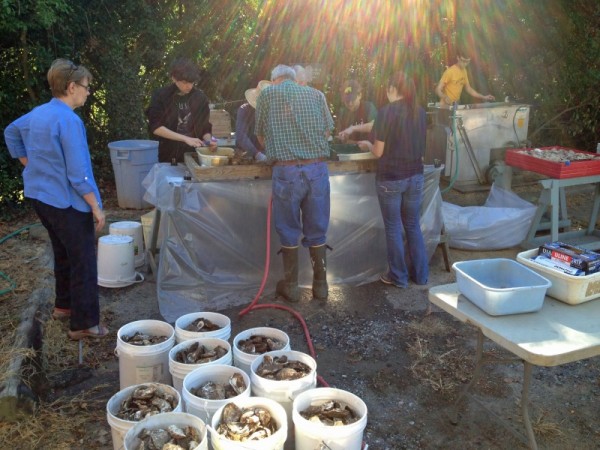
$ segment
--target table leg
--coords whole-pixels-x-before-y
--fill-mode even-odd
[[[531,422],[529,417],[528,406],[529,389],[531,378],[532,370],[532,366],[528,361],[523,361],[524,365],[524,374],[522,390],[521,401],[521,408],[522,412],[523,420],[527,433],[529,444],[531,450],[537,450],[538,448],[536,441],[535,436]]]
[[[479,378],[481,373],[481,369],[483,365],[483,348],[484,336],[482,332],[478,328],[476,356],[475,360],[476,364],[474,370],[472,378],[468,384],[458,396],[453,406],[454,410],[450,418],[450,422],[455,425],[458,423],[459,416],[458,412],[458,408],[460,403],[466,395],[472,386],[476,383]]]

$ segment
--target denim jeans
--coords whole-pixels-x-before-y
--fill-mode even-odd
[[[302,243],[303,247],[317,246],[325,244],[330,215],[330,188],[328,166],[324,161],[311,164],[292,166],[273,166],[272,179],[273,213],[275,228],[280,238],[281,245],[288,247],[296,247],[301,234],[303,234]]]
[[[409,278],[417,284],[427,284],[428,278],[428,257],[420,225],[420,212],[423,199],[424,177],[421,173],[402,180],[384,181],[376,181],[377,193],[385,229],[389,271],[388,276],[391,281],[400,286],[407,286]],[[405,251],[405,241],[408,251],[408,256]],[[410,263],[407,263],[407,255],[410,259]]]
[[[31,199],[32,204],[42,224],[48,232],[51,242],[54,255],[55,299],[55,307],[71,309],[71,330],[78,330],[87,329],[99,324],[99,293],[97,275],[97,263],[95,247],[95,231],[92,213],[81,212],[71,207],[64,209],[53,207],[37,200]]]

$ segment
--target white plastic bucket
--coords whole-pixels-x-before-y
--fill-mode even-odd
[[[99,238],[98,245],[97,265],[98,269],[98,285],[111,288],[127,286],[139,281],[143,281],[143,276],[135,271],[134,242],[132,236],[122,235],[115,235],[109,234]]]
[[[111,397],[107,403],[106,412],[107,410],[107,421],[111,427],[111,432],[114,450],[122,450],[124,438],[128,430],[138,423],[137,421],[131,421],[122,419],[117,416],[122,403],[129,397],[134,390],[141,386],[154,386],[170,393],[177,398],[177,404],[173,411],[176,412],[182,411],[182,407],[183,403],[180,394],[171,386],[160,383],[144,383],[142,384],[130,386],[120,391]]]
[[[367,406],[360,398],[350,392],[333,388],[318,388],[308,390],[298,395],[293,402],[293,420],[295,431],[295,450],[313,450],[317,448],[325,448],[333,450],[360,450],[363,442],[363,433],[367,423]],[[312,405],[318,405],[331,400],[339,401],[349,406],[361,419],[349,425],[331,426],[309,421],[301,416],[300,412]]]
[[[230,365],[216,364],[210,365],[202,365],[186,375],[183,381],[182,395],[185,411],[199,417],[207,423],[212,423],[212,418],[216,411],[222,406],[230,402],[235,402],[241,398],[250,397],[251,391],[251,381],[249,376],[241,369]],[[218,400],[213,400],[202,398],[192,394],[191,390],[197,388],[205,383],[209,381],[222,384],[227,384],[232,375],[239,373],[243,378],[246,385],[246,390],[237,396],[228,399]]]
[[[249,375],[251,374],[250,367],[251,363],[260,355],[247,353],[239,349],[238,345],[238,341],[247,339],[254,335],[259,335],[274,338],[286,345],[280,350],[290,350],[290,340],[288,335],[281,330],[269,327],[257,327],[242,331],[235,336],[233,343],[233,357],[234,365],[244,370]]]
[[[174,330],[169,323],[157,320],[141,320],[128,323],[120,328],[117,334],[117,344],[115,353],[119,359],[120,390],[131,385],[152,382],[158,382],[171,385],[171,376],[168,369],[169,363],[169,352],[175,343]],[[122,336],[132,336],[135,332],[139,332],[150,335],[168,337],[166,341],[154,345],[140,346],[129,344],[122,340]]]
[[[178,318],[175,323],[175,335],[177,343],[196,338],[207,337],[229,340],[231,332],[231,322],[230,318],[223,314],[211,312],[196,312],[192,313],[186,314]],[[219,326],[221,329],[207,332],[196,332],[185,330],[189,325],[198,318],[204,318]]]
[[[226,340],[215,338],[199,338],[185,341],[174,346],[169,352],[169,370],[172,376],[173,385],[178,392],[182,394],[183,381],[186,375],[199,367],[204,366],[217,364],[232,365],[232,359],[231,345]],[[226,354],[220,358],[214,361],[198,364],[190,364],[178,362],[175,359],[177,352],[185,350],[197,342],[209,349],[213,349],[220,345],[227,350]]]
[[[124,445],[125,450],[137,450],[141,442],[137,437],[143,429],[157,429],[161,428],[166,429],[168,426],[173,425],[183,428],[191,426],[199,430],[201,434],[202,438],[201,442],[191,450],[208,450],[208,440],[206,424],[199,418],[190,414],[179,412],[171,412],[167,413],[163,413],[152,416],[136,424],[125,434]]]
[[[262,397],[246,397],[235,401],[234,404],[241,408],[254,407],[262,407],[268,410],[278,427],[277,431],[267,438],[258,440],[241,442],[232,441],[217,433],[216,430],[221,420],[221,416],[225,405],[219,408],[213,416],[211,434],[211,443],[214,450],[283,450],[287,437],[287,419],[285,411],[281,405],[270,399]]]
[[[301,352],[289,350],[281,350],[264,353],[257,358],[251,363],[251,371],[250,378],[252,386],[252,395],[260,397],[265,397],[274,400],[284,407],[288,420],[288,434],[290,439],[293,438],[293,432],[292,409],[293,401],[297,396],[303,392],[316,387],[317,381],[316,361],[311,356]],[[289,360],[299,361],[307,365],[312,369],[311,373],[301,378],[293,380],[271,380],[261,377],[257,373],[258,368],[263,361],[266,355],[273,357],[278,357],[283,355],[287,356]]]
[[[140,222],[130,221],[121,221],[110,224],[109,229],[109,234],[114,235],[125,235],[133,237],[135,268],[139,267],[143,265],[145,261],[145,253],[142,224]]]

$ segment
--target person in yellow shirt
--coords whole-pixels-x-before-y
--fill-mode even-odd
[[[466,68],[470,61],[470,57],[466,56],[465,52],[459,50],[457,53],[457,63],[446,69],[441,78],[436,88],[436,93],[440,99],[441,106],[449,107],[455,102],[459,102],[463,88],[465,88],[467,93],[476,98],[483,100],[494,101],[495,97],[491,95],[482,95],[470,86]]]

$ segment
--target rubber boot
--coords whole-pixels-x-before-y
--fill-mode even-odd
[[[314,298],[320,300],[326,300],[328,297],[328,288],[326,266],[327,268],[326,259],[326,251],[327,247],[325,244],[320,246],[310,247],[309,248],[311,262],[313,269],[313,282],[312,289]]]
[[[298,247],[282,247],[280,251],[283,258],[284,276],[283,280],[278,281],[276,288],[276,293],[284,298],[287,302],[298,302],[300,298],[300,292],[298,286]]]

